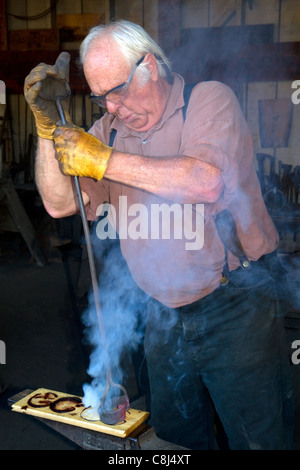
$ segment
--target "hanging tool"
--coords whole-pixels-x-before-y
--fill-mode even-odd
[[[74,181],[79,204],[84,233],[86,241],[90,273],[98,323],[102,343],[103,351],[105,356],[106,376],[106,387],[103,394],[99,411],[101,421],[106,424],[112,425],[125,419],[126,417],[126,410],[130,408],[128,395],[126,389],[122,385],[114,383],[112,378],[112,374],[107,355],[106,341],[102,315],[95,263],[90,234],[89,228],[86,215],[79,181],[79,177],[75,176]],[[40,92],[40,96],[47,101],[55,101],[61,123],[65,125],[67,124],[63,107],[61,101],[66,99],[70,96],[71,92],[68,81],[49,76],[43,81],[45,82]]]

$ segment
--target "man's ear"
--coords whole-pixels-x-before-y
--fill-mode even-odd
[[[147,63],[147,67],[151,74],[151,78],[153,81],[157,81],[159,77],[158,70],[158,68],[155,56],[153,54],[149,53],[146,57]]]

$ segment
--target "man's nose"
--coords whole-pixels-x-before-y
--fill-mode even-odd
[[[107,100],[106,104],[108,112],[112,114],[116,114],[116,113],[122,104],[123,103],[114,103]]]

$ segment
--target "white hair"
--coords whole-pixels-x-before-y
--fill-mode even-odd
[[[150,53],[154,55],[158,66],[158,72],[160,76],[171,80],[171,73],[170,64],[162,49],[158,45],[141,26],[126,20],[116,20],[106,25],[99,25],[92,28],[80,46],[80,60],[83,67],[85,59],[87,53],[95,41],[101,38],[110,37],[117,43],[122,53],[132,68],[138,60],[144,55]],[[143,62],[138,68],[137,73],[139,73],[141,79],[145,82],[150,78],[150,73],[147,67],[147,63]]]

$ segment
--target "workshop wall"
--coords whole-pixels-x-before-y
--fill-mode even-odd
[[[192,0],[184,0],[182,11],[182,28],[196,28],[247,25],[274,24],[274,42],[300,42],[300,2],[296,0],[257,0],[245,2],[241,0]],[[275,156],[276,166],[281,161],[295,166],[300,164],[300,152],[299,148],[300,140],[300,106],[292,105],[292,119],[289,138],[287,147],[262,147],[260,131],[259,112],[259,100],[284,99],[291,100],[292,90],[292,81],[275,81],[261,82],[245,82],[240,90],[239,97],[253,136],[255,152],[262,152]],[[299,81],[300,77],[295,76],[294,79]]]
[[[172,3],[168,0],[53,0],[28,0],[24,3],[17,0],[6,0],[7,16],[7,47],[3,41],[0,49],[17,50],[36,48],[57,50],[58,47],[69,50],[77,50],[82,38],[93,23],[101,21],[107,22],[114,17],[120,17],[134,21],[142,25],[156,40],[160,40],[159,23],[159,16],[165,5],[168,10],[166,15],[172,15]],[[268,24],[274,26],[274,43],[300,42],[300,2],[296,0],[181,0],[174,0],[174,6],[180,4],[180,31],[190,30],[194,28],[207,28],[225,26],[253,25]],[[296,76],[290,81],[277,81],[276,79],[262,82],[244,81],[236,91],[251,129],[254,141],[255,152],[263,152],[275,156],[277,166],[280,160],[293,166],[299,165],[299,143],[300,106],[292,105],[291,125],[288,141],[284,147],[279,146],[263,147],[259,115],[259,101],[268,99],[275,100],[282,99],[291,100],[292,90],[292,81],[300,78]],[[30,165],[26,172],[26,180],[33,179],[33,168],[35,141],[35,131],[32,115],[25,102],[23,95],[23,83],[19,83],[19,93],[10,93],[8,100],[12,121],[7,121],[1,135],[2,143],[0,158],[0,177],[5,175],[13,167],[17,170],[19,180],[24,180],[24,172],[19,164],[25,161]],[[74,93],[71,102],[71,115],[76,124],[89,127],[97,116],[98,109],[94,109],[88,99],[80,93]],[[44,31],[40,35],[40,44],[32,43],[33,32]],[[0,103],[0,116],[4,116],[5,106]],[[54,35],[50,41],[50,33],[54,31]]]

